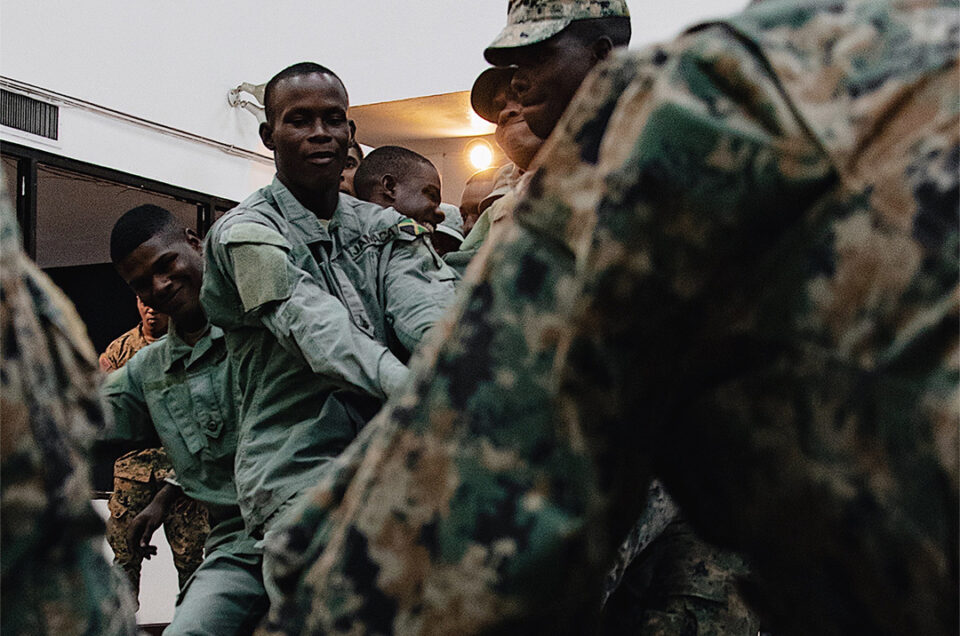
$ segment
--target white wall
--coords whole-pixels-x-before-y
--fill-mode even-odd
[[[470,89],[474,77],[486,66],[481,52],[506,21],[504,0],[386,2],[374,0],[195,1],[93,0],[81,3],[62,0],[0,0],[0,75],[263,154],[252,114],[227,106],[226,91],[243,81],[262,83],[287,64],[314,59],[336,71],[345,81],[355,105]],[[81,111],[62,108],[60,154],[227,198],[240,199],[270,178],[271,166]],[[726,14],[744,5],[743,0],[674,0],[670,2],[632,2],[634,46],[669,37],[686,24],[706,16]],[[11,139],[7,131],[0,131],[0,138]]]
[[[141,576],[140,607],[136,616],[138,624],[169,623],[172,618],[178,592],[178,576],[173,561],[172,553],[162,527],[154,533],[151,542],[157,549],[157,554],[141,563]],[[106,524],[110,515],[106,499],[96,499],[91,503]],[[108,562],[112,563],[114,554],[105,538],[100,547],[102,553]]]

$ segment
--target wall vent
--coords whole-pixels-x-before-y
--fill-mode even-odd
[[[45,137],[54,140],[58,140],[58,127],[59,107],[33,99],[23,95],[0,89],[0,124],[29,133]]]

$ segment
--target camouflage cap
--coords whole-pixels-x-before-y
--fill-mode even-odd
[[[500,89],[509,84],[516,67],[494,67],[486,68],[476,79],[471,90],[470,96],[471,106],[478,115],[488,121],[497,125],[500,109],[493,103]]]
[[[525,46],[537,43],[556,35],[571,23],[578,20],[616,16],[629,17],[629,12],[625,0],[509,0],[507,25],[487,48],[484,55],[490,61],[489,56],[492,50]]]

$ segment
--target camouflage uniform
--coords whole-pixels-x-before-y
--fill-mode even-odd
[[[112,371],[123,367],[130,358],[138,351],[152,342],[143,335],[143,324],[142,322],[112,341],[100,356],[99,361],[101,369],[106,372]]]
[[[746,568],[738,556],[711,546],[699,538],[684,521],[672,522],[654,536],[654,540],[638,552],[612,596],[608,599],[601,618],[600,634],[648,636],[681,634],[711,636],[757,636],[758,625],[753,613],[746,606],[734,583],[746,575]]]
[[[618,542],[641,512],[651,475],[658,474],[698,534],[748,555],[757,582],[747,596],[780,634],[954,634],[957,630],[958,425],[958,134],[957,3],[768,0],[729,20],[701,25],[669,44],[614,58],[590,75],[542,152],[542,166],[515,210],[516,225],[466,283],[456,307],[414,364],[411,380],[345,453],[305,502],[299,525],[269,547],[290,602],[270,611],[275,630],[285,633],[580,633],[591,626],[591,599]]]
[[[4,635],[19,636],[90,634],[131,635],[135,633],[133,598],[121,575],[111,569],[99,551],[104,527],[91,505],[90,475],[87,460],[89,445],[105,420],[95,391],[98,378],[96,356],[84,327],[68,299],[23,255],[14,217],[4,193],[0,192],[0,391],[0,458],[0,499],[3,609],[0,630]]]
[[[146,508],[173,473],[172,467],[163,448],[149,448],[128,453],[115,460],[113,490],[107,503],[111,514],[107,529],[107,539],[115,555],[115,562],[126,572],[138,597],[143,556],[130,552],[127,536],[131,524],[138,514]],[[203,504],[181,493],[171,505],[163,522],[163,529],[172,553],[174,565],[177,569],[179,586],[183,586],[203,560],[203,547],[210,529],[205,508]]]
[[[142,557],[129,551],[127,536],[130,525],[138,514],[143,511],[163,486],[165,481],[174,471],[163,449],[158,447],[132,451],[121,456],[114,463],[114,482],[108,505],[111,515],[107,528],[107,539],[115,555],[115,561],[127,574],[138,598],[139,594]],[[172,553],[181,589],[203,560],[203,547],[209,532],[209,526],[203,505],[182,494],[171,505],[162,525]],[[100,367],[107,372],[122,368],[136,352],[151,343],[142,334],[142,323],[112,341],[100,358]]]

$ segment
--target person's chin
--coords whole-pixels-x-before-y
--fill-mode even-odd
[[[312,166],[307,170],[301,172],[297,181],[303,188],[315,191],[320,190],[327,190],[331,188],[339,189],[340,181],[340,173],[332,166]]]

